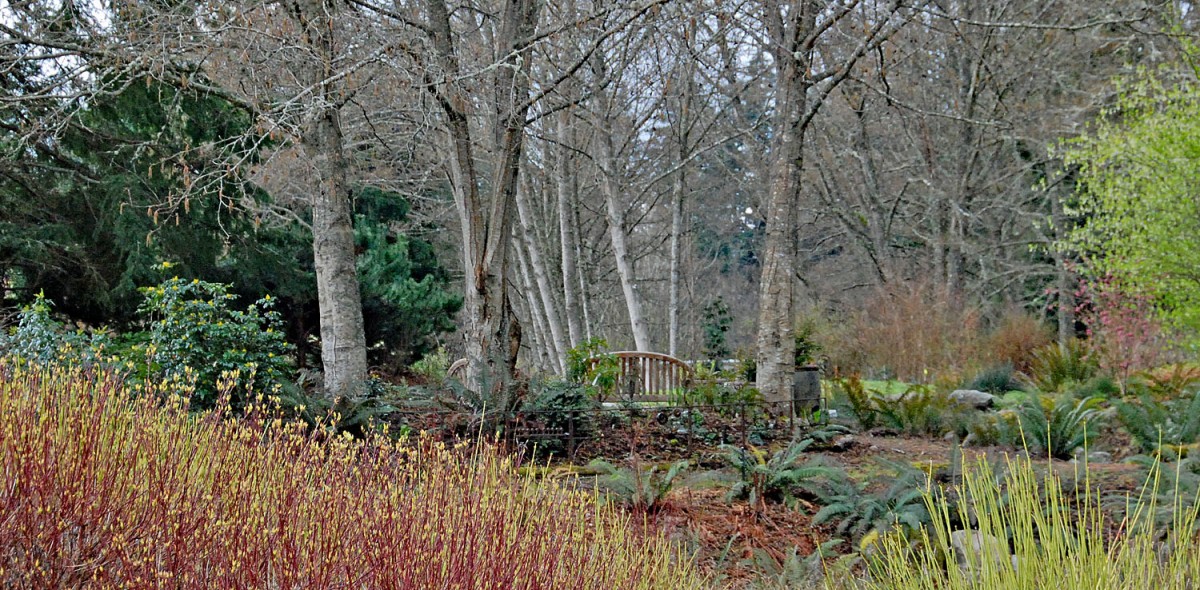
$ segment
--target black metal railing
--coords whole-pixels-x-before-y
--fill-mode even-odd
[[[611,456],[633,452],[692,457],[699,450],[723,444],[746,446],[767,444],[773,441],[790,439],[807,429],[825,422],[827,411],[823,400],[807,400],[803,402],[745,402],[721,404],[658,404],[636,403],[606,404],[584,409],[558,410],[520,410],[509,412],[476,413],[429,408],[407,407],[394,412],[388,421],[448,439],[473,441],[482,437],[529,449],[535,448],[557,457],[574,460],[580,457]]]

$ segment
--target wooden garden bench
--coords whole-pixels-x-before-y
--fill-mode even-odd
[[[667,402],[678,401],[684,390],[690,386],[694,375],[692,368],[682,361],[666,354],[636,351],[619,351],[611,354],[617,357],[619,364],[618,385],[621,397],[637,402]]]
[[[446,377],[455,379],[459,381],[465,381],[467,364],[467,359],[461,358],[453,362],[448,368],[446,373]]]
[[[677,401],[684,390],[691,385],[694,373],[691,367],[681,360],[665,354],[635,351],[619,351],[611,354],[617,357],[619,364],[618,380],[619,396],[637,402],[664,402]],[[447,376],[461,380],[465,377],[466,359],[458,359],[448,368]],[[596,363],[598,359],[592,359],[592,365]]]

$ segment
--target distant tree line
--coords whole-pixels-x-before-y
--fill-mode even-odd
[[[1058,322],[1062,339],[1072,335],[1076,251],[1057,248],[1076,225],[1078,174],[1053,147],[1083,131],[1120,94],[1113,80],[1143,67],[1187,69],[1181,39],[1195,34],[1196,11],[1187,2],[802,0],[505,1],[245,0],[215,2],[31,0],[0,7],[0,200],[0,253],[7,296],[16,303],[43,289],[66,314],[91,322],[129,322],[131,295],[160,261],[177,261],[182,272],[233,284],[246,294],[276,293],[303,361],[320,359],[328,395],[359,395],[370,365],[406,363],[430,348],[433,335],[457,327],[454,349],[467,359],[466,383],[476,390],[510,388],[518,367],[562,373],[571,348],[595,336],[624,347],[698,357],[705,345],[702,311],[718,299],[729,307],[728,343],[757,360],[757,383],[768,399],[786,396],[792,376],[797,318],[805,308],[851,311],[872,293],[914,281],[928,282],[986,308],[1024,306]]]

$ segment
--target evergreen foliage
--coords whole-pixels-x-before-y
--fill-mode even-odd
[[[704,307],[702,313],[702,326],[705,357],[711,360],[718,360],[726,358],[731,354],[727,343],[726,336],[732,322],[729,308],[723,298],[719,296]]]
[[[871,482],[864,480],[856,483],[845,478],[830,480],[830,486],[819,493],[823,507],[813,518],[814,525],[836,522],[835,534],[859,538],[873,531],[884,533],[899,529],[911,532],[919,530],[931,518],[923,500],[928,486],[928,474],[911,466],[894,462],[880,461],[894,472],[891,482],[885,490],[877,494],[867,491]]]
[[[287,380],[290,371],[288,359],[291,347],[285,342],[280,314],[274,310],[275,301],[269,294],[242,310],[232,307],[238,296],[229,292],[228,285],[174,277],[157,286],[143,289],[146,299],[138,311],[149,319],[147,355],[153,373],[160,373],[167,378],[195,376],[195,388],[191,403],[203,409],[215,405],[219,381],[231,380],[235,392],[268,390]],[[234,400],[237,407],[247,400]]]
[[[605,488],[632,509],[647,512],[653,512],[661,508],[666,497],[672,488],[676,477],[689,467],[689,461],[683,460],[671,463],[664,473],[659,466],[653,465],[643,468],[637,461],[630,467],[619,467],[611,463],[597,459],[589,463],[588,467],[602,475]]]
[[[1137,401],[1122,401],[1117,404],[1118,416],[1122,425],[1134,439],[1144,452],[1160,454],[1170,458],[1186,453],[1187,446],[1195,444],[1200,437],[1200,393],[1194,393],[1187,397],[1179,399],[1159,401],[1150,396],[1143,396]]]
[[[1071,339],[1065,343],[1049,344],[1035,350],[1032,355],[1028,377],[1031,386],[1043,392],[1060,392],[1069,386],[1086,382],[1094,377],[1100,369],[1094,358],[1088,355],[1088,351],[1084,343],[1077,339]]]
[[[1025,442],[1031,449],[1058,459],[1071,459],[1075,450],[1084,446],[1089,441],[1095,439],[1097,431],[1095,419],[1102,398],[1092,397],[1076,400],[1068,396],[1056,397],[1034,394],[1018,410],[1020,425]]]
[[[311,233],[305,225],[268,223],[256,212],[279,206],[266,194],[233,172],[211,169],[222,151],[244,151],[252,120],[241,110],[214,96],[152,82],[127,84],[119,94],[98,97],[81,110],[60,142],[33,152],[8,149],[6,173],[0,176],[0,263],[5,267],[8,296],[27,303],[39,291],[65,316],[92,325],[107,324],[118,330],[138,329],[139,286],[159,283],[162,261],[170,261],[178,275],[229,285],[229,294],[251,301],[272,293],[289,340],[302,346],[301,363],[318,322]],[[449,277],[428,243],[403,233],[410,207],[402,196],[366,187],[355,194],[358,261],[364,311],[373,365],[407,363],[435,348],[434,336],[453,328],[452,317],[463,301],[449,289]],[[0,146],[8,148],[17,141],[0,133]]]
[[[833,477],[837,473],[836,469],[809,461],[802,463],[804,451],[815,442],[809,438],[791,444],[769,456],[765,450],[753,447],[745,448],[728,445],[721,445],[724,460],[738,472],[740,479],[730,489],[727,497],[732,500],[745,498],[753,507],[768,501],[788,501],[795,487],[812,487],[813,479]]]

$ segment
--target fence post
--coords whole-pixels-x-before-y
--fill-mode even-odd
[[[694,437],[694,426],[696,411],[694,408],[683,410],[686,414],[687,442],[687,452],[689,459],[693,456]]]
[[[739,419],[740,425],[741,445],[744,450],[747,446],[747,441],[748,437],[747,433],[746,404],[744,400],[739,401],[739,413],[740,417]]]
[[[575,427],[577,410],[573,410],[568,413],[568,444],[567,446],[569,458],[574,459],[576,450],[575,431]]]
[[[789,409],[789,425],[790,435],[795,438],[797,431],[796,409],[795,403],[788,403]]]

